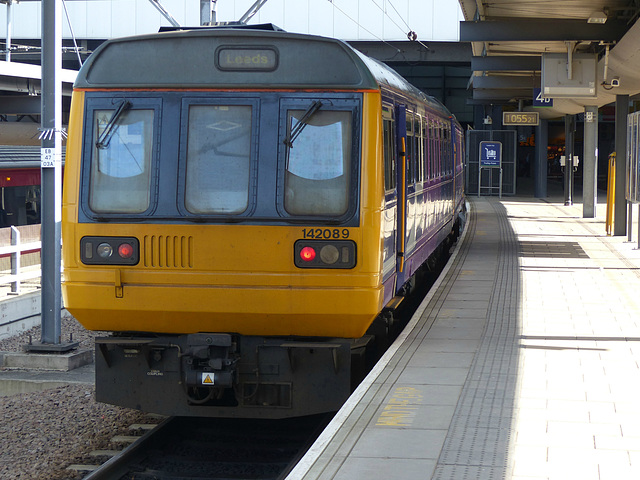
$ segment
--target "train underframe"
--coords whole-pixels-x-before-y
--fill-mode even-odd
[[[113,336],[96,338],[96,397],[98,401],[165,415],[233,417],[279,418],[308,415],[338,410],[351,393],[352,354],[356,360],[354,364],[362,363],[368,336],[358,340],[335,339],[270,338],[219,334],[199,333],[197,334],[157,336]]]

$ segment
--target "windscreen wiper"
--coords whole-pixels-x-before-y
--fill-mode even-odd
[[[311,117],[323,106],[322,102],[318,100],[313,102],[308,108],[303,115],[298,121],[291,129],[288,133],[283,142],[287,147],[292,148],[295,140],[306,126]]]
[[[107,148],[115,131],[116,122],[121,117],[122,113],[131,108],[132,104],[128,100],[123,100],[114,111],[105,128],[99,137],[96,143],[96,147],[99,149],[103,149]]]

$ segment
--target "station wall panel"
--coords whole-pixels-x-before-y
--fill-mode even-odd
[[[459,23],[463,18],[458,2],[445,2],[438,0],[343,0],[269,0],[248,23],[272,23],[290,32],[307,33],[338,38],[345,40],[406,40],[409,30],[414,30],[421,41],[459,41]],[[147,0],[79,0],[65,2],[74,34],[79,39],[101,39],[156,32],[160,26],[171,25]],[[41,38],[41,2],[27,2],[13,3],[13,40]],[[182,25],[195,26],[200,25],[200,0],[160,0],[161,5]],[[236,21],[253,5],[254,0],[222,0],[217,2],[217,21]],[[71,38],[69,25],[63,12],[62,18],[63,38]],[[4,4],[0,9],[0,25],[6,25],[7,8]]]

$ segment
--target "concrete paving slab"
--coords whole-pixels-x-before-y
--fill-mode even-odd
[[[92,387],[95,383],[95,372],[93,364],[89,364],[67,372],[53,371],[25,370],[8,370],[0,371],[0,396],[6,396],[21,393],[27,393],[49,389],[72,384],[85,384]]]
[[[436,460],[439,456],[442,445],[448,430],[424,429],[408,429],[388,427],[383,429],[373,428],[367,431],[367,435],[362,437],[351,452],[350,456],[362,458],[384,458],[407,459],[429,459]]]
[[[349,457],[342,466],[334,480],[352,480],[358,478],[372,480],[400,480],[408,478],[429,478],[435,470],[436,461],[428,459],[402,459],[402,469],[400,470],[393,464],[384,459],[375,459],[367,458]]]
[[[5,368],[43,370],[68,371],[75,369],[93,362],[93,351],[85,349],[82,349],[60,354],[38,353],[0,352],[0,366]]]

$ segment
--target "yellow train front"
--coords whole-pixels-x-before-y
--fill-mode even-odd
[[[443,107],[401,81],[398,76],[336,40],[281,32],[227,28],[185,30],[112,40],[102,45],[82,67],[74,88],[67,147],[63,209],[63,291],[65,306],[87,329],[111,332],[96,341],[96,396],[99,401],[170,415],[229,416],[280,418],[336,410],[350,393],[351,354],[362,350],[371,323],[450,231],[461,203],[462,174],[460,133]],[[448,175],[435,175],[436,153],[438,166],[449,165]],[[414,138],[414,166],[404,144]],[[429,203],[429,184],[440,198]],[[416,194],[416,178],[422,178],[421,195]],[[407,178],[414,174],[413,194]],[[415,111],[407,128],[408,110]]]

